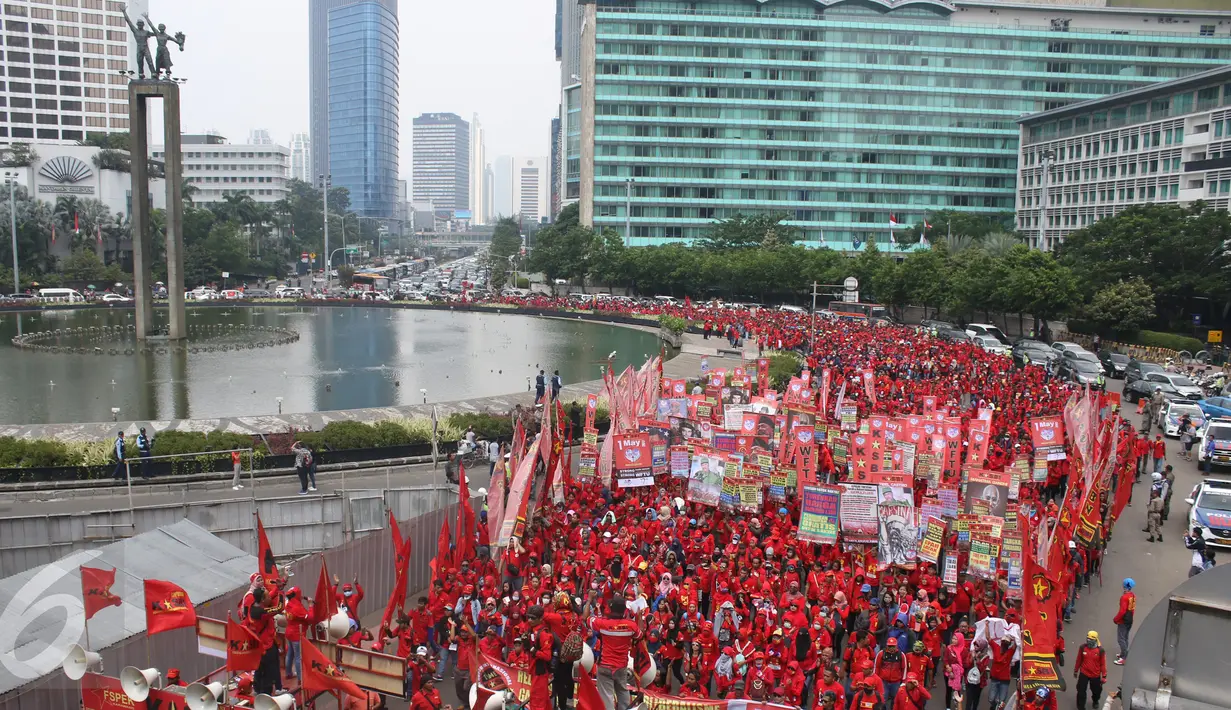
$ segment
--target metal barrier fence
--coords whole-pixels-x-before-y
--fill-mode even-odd
[[[149,531],[186,518],[238,548],[256,555],[255,511],[259,511],[273,550],[280,556],[297,557],[334,547],[385,525],[385,504],[391,507],[398,518],[405,521],[456,501],[456,489],[442,484],[415,487],[363,489],[297,496],[160,503],[117,510],[85,512],[79,511],[33,517],[0,518],[0,578],[54,561],[73,551],[100,547],[126,535]]]
[[[413,540],[408,587],[411,594],[427,588],[430,580],[429,561],[435,554],[440,526],[448,519],[452,528],[457,509],[455,487],[436,486],[417,489],[348,491],[349,505],[342,505],[341,494],[336,495],[338,511],[347,510],[349,539],[319,554],[311,553],[293,561],[291,584],[300,587],[306,596],[314,596],[322,558],[331,573],[346,581],[358,577],[366,593],[359,610],[366,616],[382,610],[393,587],[395,578],[392,544],[387,528],[386,501],[394,511],[403,535]],[[148,637],[141,633],[100,652],[108,675],[116,675],[124,666],[158,667],[165,673],[170,666],[179,668],[184,679],[199,678],[219,668],[219,659],[198,654],[196,630],[188,627]],[[288,499],[265,499],[256,501],[272,548],[279,557],[295,552],[306,552],[317,539],[328,540],[329,534],[311,535],[305,531],[314,524],[296,513],[296,504],[317,503],[294,495]],[[28,685],[0,697],[0,710],[42,710],[80,706],[80,685],[56,671]],[[214,534],[255,554],[254,517],[250,508],[215,518],[236,528]],[[197,606],[198,615],[221,619],[236,608],[247,588],[240,588]],[[247,528],[235,524],[240,520],[249,521]],[[289,548],[285,545],[304,544],[305,548]],[[482,502],[476,499],[474,503],[477,510]]]

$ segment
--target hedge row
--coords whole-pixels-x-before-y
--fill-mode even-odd
[[[1196,338],[1177,334],[1145,330],[1137,331],[1136,336],[1130,339],[1129,343],[1149,347],[1156,347],[1169,349],[1177,351],[1186,350],[1194,354],[1206,348],[1205,344]]]

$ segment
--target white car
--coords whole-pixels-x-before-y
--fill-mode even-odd
[[[1177,399],[1166,401],[1160,411],[1155,423],[1167,437],[1179,437],[1179,422],[1184,415],[1189,416],[1197,432],[1201,431],[1205,423],[1205,415],[1195,401]]]
[[[778,308],[780,311],[798,314],[803,314],[807,313],[807,310],[801,307],[790,305],[780,305]]]
[[[1231,466],[1231,419],[1225,418],[1212,418],[1199,433],[1194,447],[1197,452],[1198,467],[1205,463],[1203,470],[1212,471],[1215,466]],[[1213,439],[1212,451],[1207,454],[1206,447],[1207,439]],[[1211,457],[1213,459],[1206,464],[1206,459]]]
[[[134,299],[115,293],[107,293],[102,295],[100,301],[109,303],[114,302],[119,303],[130,302]]]
[[[1011,342],[997,326],[989,324],[977,323],[969,323],[964,331],[978,342],[978,336],[989,336],[1005,346]]]
[[[987,352],[999,355],[1008,355],[1010,351],[1009,347],[996,338],[990,335],[973,335],[974,342]],[[967,333],[971,332],[967,329]]]
[[[1168,380],[1181,396],[1194,400],[1199,400],[1204,397],[1204,393],[1200,386],[1184,375],[1174,373],[1164,372],[1160,374]]]
[[[1069,341],[1057,341],[1052,343],[1051,347],[1061,353],[1062,353],[1066,350],[1086,351],[1084,347],[1077,343]]]
[[[1231,480],[1219,479],[1206,479],[1196,485],[1185,502],[1190,505],[1188,526],[1190,530],[1195,527],[1202,527],[1206,546],[1231,547]]]

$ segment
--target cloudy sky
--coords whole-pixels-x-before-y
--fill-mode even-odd
[[[548,155],[550,122],[558,106],[559,69],[554,57],[554,0],[400,0],[400,164],[403,178],[411,173],[411,119],[424,112],[455,112],[467,120],[477,111],[487,132],[487,152],[491,161],[498,155]],[[185,52],[173,51],[176,74],[189,79],[183,90],[182,124],[185,133],[216,129],[233,142],[245,141],[251,128],[267,128],[276,142],[287,144],[292,132],[308,131],[308,0],[150,0],[150,18],[188,36]]]

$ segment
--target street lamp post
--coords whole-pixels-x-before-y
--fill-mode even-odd
[[[14,289],[13,294],[20,293],[19,260],[18,253],[16,217],[15,188],[18,173],[5,171],[5,181],[8,185],[10,189],[11,242],[13,265],[13,279]]]
[[[330,260],[332,255],[329,250],[328,205],[328,191],[331,185],[331,175],[327,174],[323,174],[319,176],[320,186],[322,190],[323,208],[323,236],[324,252],[326,259],[324,276],[325,286],[325,291],[328,292],[331,278],[330,272],[331,268]]]

